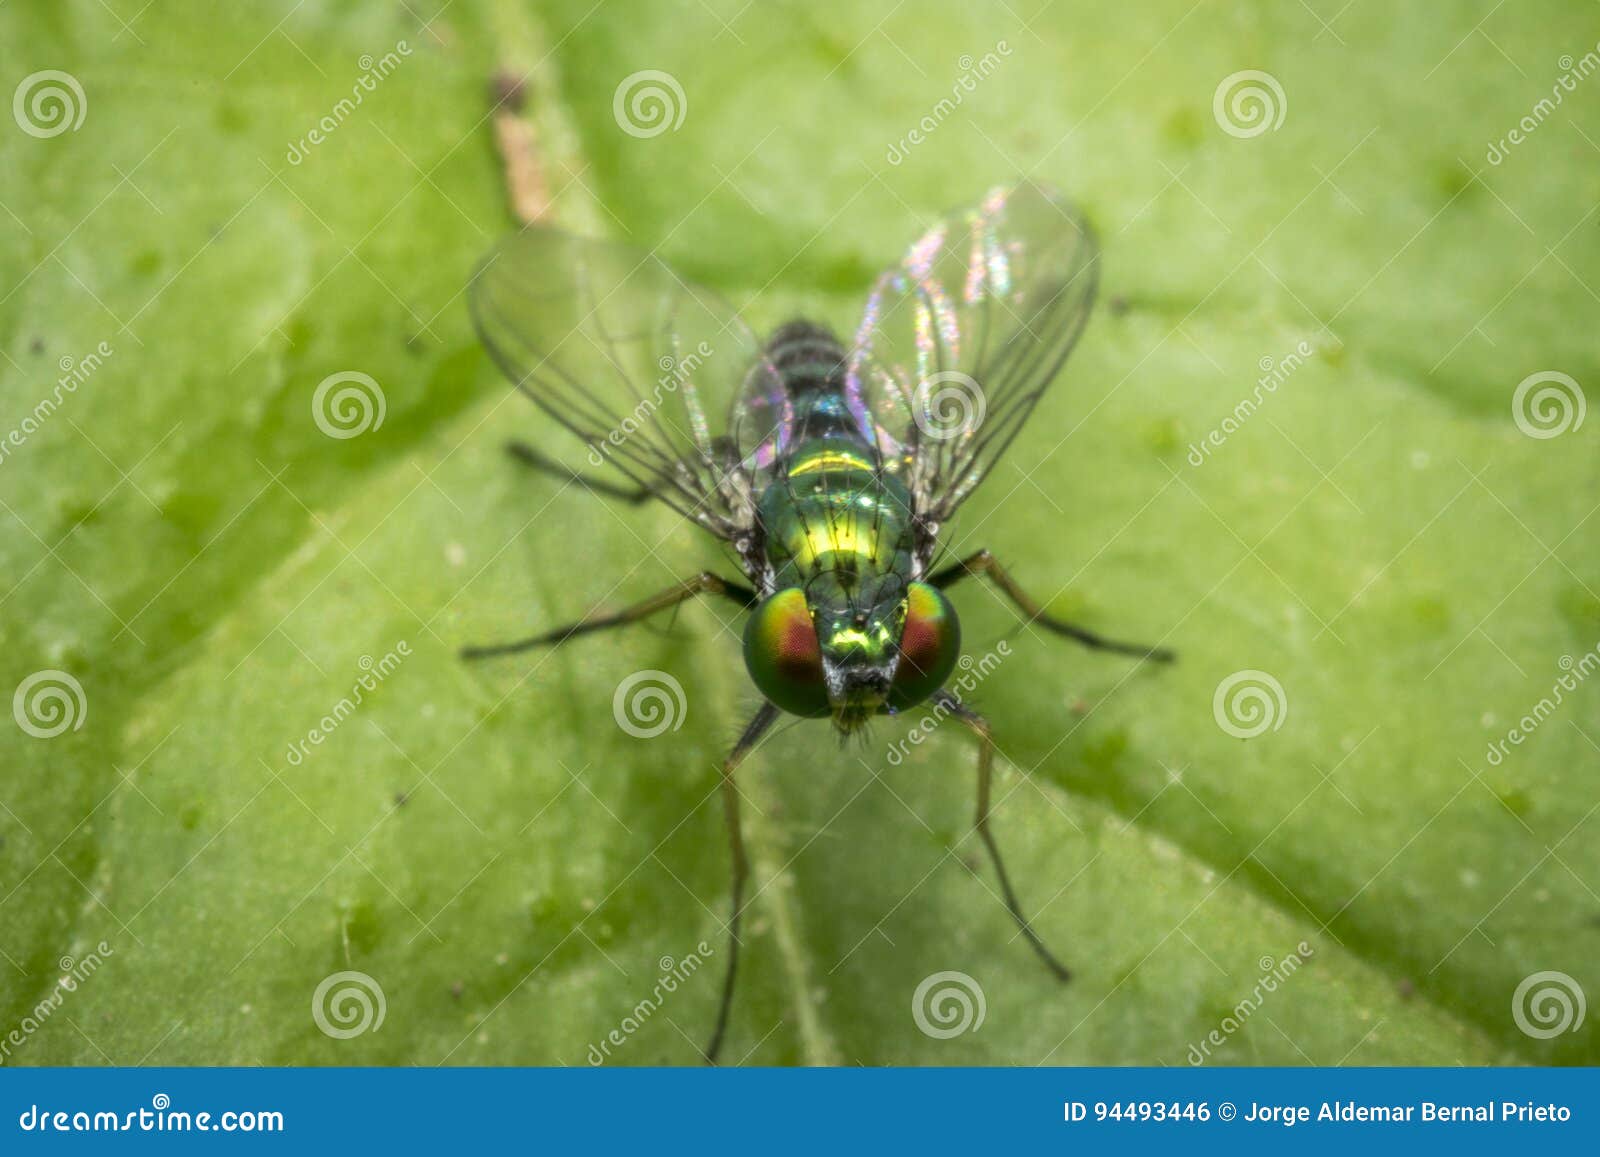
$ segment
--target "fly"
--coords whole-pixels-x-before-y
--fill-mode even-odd
[[[823,325],[793,320],[760,343],[724,300],[678,275],[655,255],[534,225],[503,242],[483,261],[469,292],[479,336],[505,374],[587,449],[588,470],[521,442],[508,447],[517,459],[604,496],[631,502],[660,500],[732,547],[745,581],[704,572],[635,604],[509,643],[465,649],[468,659],[515,653],[634,623],[705,594],[729,600],[750,612],[742,643],[747,670],[763,701],[721,765],[721,790],[732,865],[729,947],[719,1008],[705,1058],[714,1064],[726,1032],[737,970],[747,864],[735,772],[746,755],[783,714],[827,720],[846,737],[878,717],[928,703],[978,738],[976,825],[1016,925],[1051,972],[1064,981],[1071,974],[1034,932],[1017,899],[988,820],[995,745],[987,721],[946,687],[960,653],[959,619],[946,590],[969,575],[987,578],[1033,623],[1091,648],[1162,661],[1174,657],[1165,649],[1114,641],[1043,611],[986,549],[937,567],[939,531],[992,469],[1061,368],[1092,312],[1099,250],[1085,219],[1069,202],[1042,187],[1022,182],[935,223],[874,285],[858,328],[847,343]]]

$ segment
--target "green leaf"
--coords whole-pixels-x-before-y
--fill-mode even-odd
[[[469,668],[455,652],[642,597],[727,558],[668,510],[614,507],[516,467],[500,444],[548,428],[497,376],[472,337],[461,295],[476,258],[509,225],[485,90],[497,66],[522,72],[561,222],[654,247],[771,325],[800,312],[849,327],[868,283],[933,214],[1025,171],[1067,190],[1095,221],[1105,249],[1102,305],[1063,379],[947,538],[952,552],[991,548],[1050,609],[1108,633],[1177,647],[1176,667],[1141,667],[1048,638],[976,580],[956,591],[980,706],[1003,752],[994,823],[1024,907],[1076,976],[1056,984],[1015,931],[971,825],[975,749],[949,725],[913,744],[914,714],[841,748],[817,722],[785,727],[742,767],[755,880],[726,1060],[772,1064],[1597,1063],[1594,1020],[1543,1036],[1524,979],[1546,972],[1600,994],[1600,708],[1589,676],[1600,632],[1596,422],[1537,439],[1513,420],[1518,383],[1554,370],[1593,394],[1598,105],[1578,97],[1531,112],[1595,46],[1586,10],[1402,12],[1382,6],[847,6],[446,5],[214,9],[212,5],[0,7],[0,80],[64,70],[83,90],[83,123],[51,137],[0,124],[0,606],[0,690],[60,670],[83,688],[70,728],[48,739],[7,723],[0,744],[0,1062],[9,1063],[426,1064],[695,1063],[716,1014],[728,897],[717,767],[757,702],[739,662],[738,615],[699,604],[658,625]],[[612,697],[635,672],[666,672],[684,692],[676,728],[642,739],[617,726]],[[328,437],[312,417],[318,384],[354,372],[379,385],[384,420],[355,438]],[[617,87],[647,68],[682,87],[682,125],[641,138],[616,120]],[[1225,132],[1212,100],[1227,76],[1270,73],[1283,122],[1252,137]],[[914,997],[939,972],[983,1001],[982,1025],[950,1036],[920,1028]],[[1216,698],[1241,672],[1266,691],[1264,728]],[[361,1011],[341,972],[382,996],[382,1025],[343,1035]],[[1537,124],[1495,164],[1486,151],[1529,115]],[[959,1007],[926,991],[920,1024]]]

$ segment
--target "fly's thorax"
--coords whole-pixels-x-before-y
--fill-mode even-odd
[[[805,443],[788,459],[783,477],[768,487],[759,504],[769,564],[780,586],[808,586],[820,575],[831,575],[846,592],[883,575],[898,575],[902,585],[911,578],[914,538],[909,494],[897,478],[879,472],[869,452],[853,440],[828,438]]]

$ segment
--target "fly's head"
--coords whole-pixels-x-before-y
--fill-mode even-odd
[[[788,712],[806,717],[830,717],[842,734],[857,731],[875,714],[892,713],[914,706],[939,691],[959,656],[960,633],[955,611],[943,593],[928,584],[888,578],[874,588],[858,587],[846,592],[831,584],[813,583],[810,588],[791,587],[772,594],[756,608],[745,631],[745,659],[751,678],[771,703]]]

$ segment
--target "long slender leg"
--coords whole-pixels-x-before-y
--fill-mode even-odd
[[[734,777],[735,770],[744,757],[778,717],[780,711],[770,704],[764,704],[745,729],[724,761],[722,769],[721,788],[732,869],[731,882],[731,911],[728,948],[721,999],[714,1030],[705,1052],[706,1063],[715,1064],[724,1037],[734,991],[740,945],[739,934],[742,914],[743,894],[748,874],[748,863],[744,847],[740,814],[740,797]]]
[[[520,441],[507,442],[506,451],[521,463],[565,481],[573,482],[593,493],[632,504],[642,503],[654,494],[648,486],[627,487],[574,470],[530,445]]]
[[[994,744],[988,722],[980,715],[963,705],[955,695],[945,689],[935,696],[934,703],[953,716],[977,736],[980,744],[979,751],[975,826],[987,850],[999,880],[1005,903],[1019,929],[1051,972],[1064,982],[1070,979],[1070,972],[1039,938],[1022,912],[989,823]]]
[[[465,647],[460,653],[463,659],[476,659],[518,652],[540,646],[559,644],[579,635],[636,622],[662,610],[673,607],[701,594],[718,594],[749,608],[758,601],[755,592],[708,572],[703,572],[658,594],[617,612],[602,614],[592,614],[578,621],[522,640],[501,644]]]
[[[1167,648],[1111,640],[1047,613],[1024,591],[987,549],[980,551],[931,575],[928,580],[931,585],[943,589],[969,575],[986,576],[1032,621],[1056,633],[1073,639],[1092,649],[1136,656],[1162,662],[1173,662],[1176,658],[1176,653]]]

